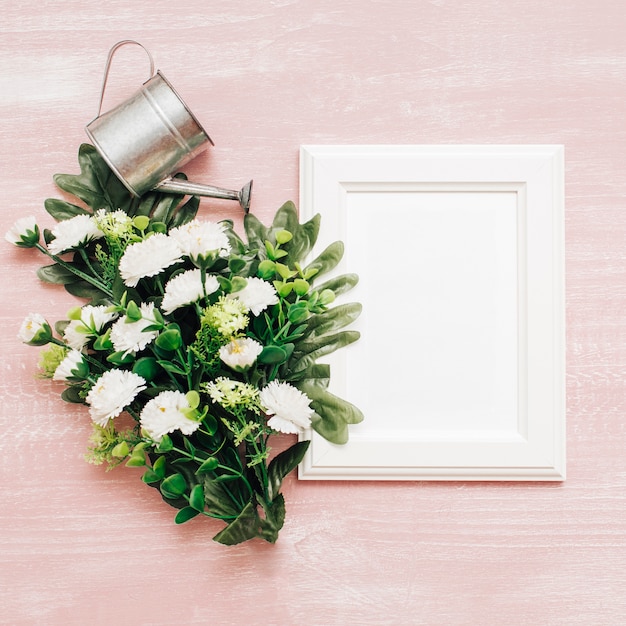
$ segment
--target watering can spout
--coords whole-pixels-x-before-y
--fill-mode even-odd
[[[238,191],[229,190],[209,185],[191,182],[186,180],[174,178],[169,178],[157,184],[154,190],[157,191],[184,194],[198,196],[204,196],[238,201],[245,214],[249,212],[251,192],[253,181],[251,180]]]

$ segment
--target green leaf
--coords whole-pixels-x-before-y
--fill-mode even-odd
[[[353,273],[348,273],[332,278],[316,287],[320,291],[328,289],[334,292],[336,296],[340,295],[348,291],[358,284],[358,275]]]
[[[40,267],[37,271],[37,276],[44,282],[55,284],[65,284],[78,281],[80,278],[70,270],[56,263],[54,264]]]
[[[187,488],[187,482],[182,474],[178,473],[175,473],[164,479],[160,486],[160,490],[163,495],[168,498],[174,499],[183,494]]]
[[[310,444],[310,441],[303,441],[297,443],[280,453],[269,463],[267,471],[268,475],[268,491],[270,499],[274,501],[274,497],[278,495],[283,479],[300,463]]]
[[[200,474],[209,472],[214,470],[218,467],[219,463],[217,458],[213,457],[209,457],[204,461],[196,471],[196,474]]]
[[[44,208],[52,217],[58,221],[61,221],[69,219],[78,215],[85,215],[83,214],[91,215],[91,213],[83,208],[65,201],[59,199],[49,198],[44,201]]]
[[[192,196],[186,203],[179,207],[169,221],[169,228],[175,228],[189,222],[195,218],[199,208],[200,201],[198,197]]]
[[[149,382],[153,380],[157,376],[161,369],[156,358],[152,357],[142,357],[135,362],[132,369],[134,373],[139,375]]]
[[[261,363],[268,364],[278,364],[282,363],[286,361],[288,357],[287,353],[282,347],[274,345],[270,345],[264,347],[262,351],[259,355],[257,360]]]
[[[285,504],[283,494],[278,494],[270,505],[264,505],[265,519],[260,519],[261,531],[261,537],[271,543],[275,543],[278,538],[279,531],[284,524],[285,516]]]
[[[200,511],[190,506],[187,506],[180,509],[177,513],[175,517],[175,524],[182,524],[192,519],[201,513]]]
[[[64,390],[61,394],[61,398],[65,401],[69,403],[80,404],[84,404],[84,398],[80,394],[80,388],[74,386],[70,386]]]
[[[90,283],[80,279],[75,281],[66,283],[64,286],[66,290],[72,295],[93,302],[101,301],[106,294],[98,288]]]
[[[312,316],[309,320],[307,325],[306,336],[310,338],[320,337],[349,325],[357,319],[362,311],[362,305],[359,303],[348,303],[337,306],[322,313]]]
[[[269,230],[263,225],[255,215],[249,213],[244,216],[244,230],[250,247],[265,250],[264,241],[268,239],[268,234]]]
[[[200,512],[204,511],[205,505],[205,500],[203,486],[200,484],[196,484],[193,488],[190,493],[189,499],[189,503],[191,507]]]
[[[154,344],[163,350],[170,351],[174,351],[182,346],[182,337],[179,328],[168,328],[157,337]]]
[[[360,423],[363,419],[363,414],[358,408],[347,401],[329,392],[325,389],[309,380],[303,380],[293,384],[311,399],[311,406],[315,412],[311,419],[311,426],[316,432],[329,441],[336,444],[343,444],[347,442],[349,437],[348,424]]]
[[[311,340],[299,341],[294,352],[292,361],[290,361],[290,367],[292,371],[297,372],[309,366],[319,358],[327,355],[358,340],[360,336],[359,331],[343,331],[330,335],[325,335]]]
[[[157,362],[160,367],[169,372],[182,376],[186,376],[186,371],[182,368],[174,363],[170,361],[164,360],[158,360]]]
[[[152,469],[148,468],[144,473],[141,478],[142,481],[147,484],[152,484],[160,481],[161,479]]]
[[[164,453],[173,450],[174,445],[170,436],[166,434],[161,438],[161,440],[156,447],[156,451],[160,453]]]
[[[220,482],[216,482],[213,478],[206,477],[203,484],[205,499],[205,503],[208,509],[212,514],[224,517],[236,517],[240,511],[235,506],[225,487]]]
[[[336,241],[328,246],[320,255],[304,268],[305,273],[316,268],[318,271],[316,275],[317,276],[321,275],[333,269],[342,259],[344,252],[344,244],[340,241]]]
[[[93,146],[88,144],[82,144],[79,149],[78,158],[81,171],[80,175],[56,174],[53,178],[57,186],[64,191],[73,195],[81,200],[94,210],[104,208],[112,211],[118,209],[127,210],[132,203],[133,197],[109,167]]]
[[[117,366],[126,365],[132,364],[135,358],[133,354],[126,354],[121,351],[117,351],[108,355],[106,359],[109,362]]]
[[[256,506],[252,502],[248,502],[237,518],[224,529],[212,538],[213,540],[224,545],[235,545],[259,536],[261,533],[260,519],[256,510]]]

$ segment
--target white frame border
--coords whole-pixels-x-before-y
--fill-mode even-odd
[[[518,327],[521,388],[526,390],[518,402],[525,417],[519,425],[519,437],[500,440],[483,440],[467,437],[461,432],[450,440],[391,440],[360,434],[358,439],[341,446],[331,444],[311,430],[303,434],[302,439],[311,439],[311,445],[298,470],[298,478],[306,480],[509,480],[556,481],[565,480],[565,332],[564,309],[564,151],[561,145],[303,145],[300,150],[300,219],[305,222],[318,212],[323,217],[319,246],[345,237],[348,228],[344,213],[349,192],[448,190],[465,189],[516,191],[518,199],[518,290],[519,296]],[[333,391],[340,395],[349,347],[338,352],[332,362]],[[338,271],[359,271],[339,266]]]

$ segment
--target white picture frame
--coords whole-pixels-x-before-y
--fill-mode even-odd
[[[297,472],[302,480],[486,480],[561,481],[565,479],[564,169],[563,145],[303,145],[300,151],[300,221],[321,213],[321,230],[316,253],[332,241],[342,240],[347,248],[336,273],[359,273],[359,285],[342,297],[363,303],[363,313],[351,327],[361,331],[361,339],[331,355],[331,391],[358,406],[366,416],[362,423],[350,426],[350,441],[344,445],[331,444],[311,430],[301,437],[312,442]]]

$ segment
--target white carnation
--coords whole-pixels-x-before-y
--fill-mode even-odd
[[[33,247],[39,240],[39,228],[33,215],[18,219],[8,232],[5,235],[5,239],[10,243],[22,247]]]
[[[310,426],[310,419],[314,411],[309,407],[310,400],[307,395],[288,383],[274,380],[261,390],[260,397],[260,402],[266,414],[271,416],[267,423],[270,428],[283,433],[297,433]]]
[[[222,224],[194,219],[187,223],[170,231],[170,236],[174,238],[179,244],[184,254],[194,260],[201,256],[205,256],[212,253],[218,256],[227,256],[230,251],[230,244]]]
[[[160,441],[165,434],[179,430],[186,435],[190,435],[200,426],[200,422],[188,418],[183,411],[190,408],[186,395],[179,391],[167,390],[162,392],[148,402],[144,407],[140,415],[140,425],[154,441]]]
[[[132,402],[139,392],[146,388],[146,381],[140,376],[130,371],[117,369],[110,369],[100,376],[86,397],[86,401],[90,408],[90,414],[93,422],[101,426],[106,426],[108,420],[117,416]]]
[[[108,311],[109,307],[102,305],[95,306],[91,305],[86,305],[81,308],[80,319],[71,320],[63,332],[66,343],[72,348],[76,350],[80,350],[93,338],[99,335],[105,325],[118,317],[117,313]]]
[[[242,338],[232,339],[228,344],[220,348],[219,355],[222,361],[232,369],[239,372],[245,371],[252,366],[263,349],[263,346],[257,341],[247,336]]]
[[[128,246],[120,260],[119,267],[120,274],[126,285],[130,287],[135,287],[141,278],[153,276],[158,274],[168,267],[180,261],[182,257],[182,251],[176,240],[162,233],[155,233],[144,240]]]
[[[113,344],[115,351],[123,352],[125,357],[128,354],[134,354],[143,349],[153,341],[158,335],[158,330],[146,330],[147,327],[155,324],[153,303],[142,303],[140,307],[141,319],[134,321],[128,321],[125,317],[117,320],[111,329],[110,339]]]
[[[245,304],[246,306],[255,316],[260,314],[263,310],[269,306],[277,303],[278,299],[276,291],[272,284],[258,277],[247,278],[247,284],[243,289],[232,294],[228,297],[235,297]]]
[[[27,343],[33,341],[36,337],[48,332],[50,327],[44,316],[38,313],[30,313],[23,321],[18,332],[18,337],[22,342]]]
[[[199,300],[206,295],[213,293],[218,290],[219,284],[216,277],[208,274],[205,278],[205,284],[203,288],[200,269],[195,269],[186,271],[169,280],[166,286],[161,308],[168,315],[178,308],[191,304]]]
[[[58,381],[67,381],[76,376],[85,365],[85,362],[83,354],[77,350],[71,349],[57,367],[53,376],[53,380]]]
[[[82,246],[93,240],[105,236],[92,216],[81,214],[60,222],[57,225],[51,232],[54,238],[48,245],[48,249],[51,254],[56,255],[60,254],[65,251]]]

